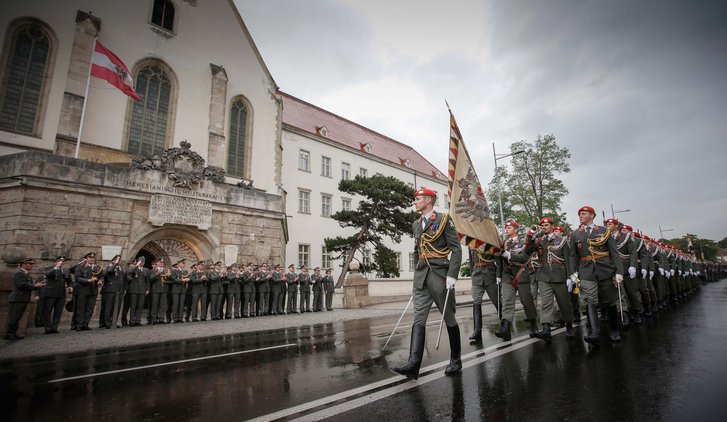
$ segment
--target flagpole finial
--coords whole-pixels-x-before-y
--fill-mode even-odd
[[[451,114],[451,109],[446,99],[445,98],[445,103],[447,107]]]

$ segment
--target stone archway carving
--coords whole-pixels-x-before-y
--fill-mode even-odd
[[[150,232],[138,239],[135,243],[131,250],[133,256],[139,255],[142,250],[155,257],[164,259],[166,265],[170,265],[180,259],[184,258],[193,262],[201,260],[213,260],[215,261],[219,259],[219,253],[210,240],[202,233],[196,229],[183,226],[163,226],[165,227]]]

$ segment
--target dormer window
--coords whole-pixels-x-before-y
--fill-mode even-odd
[[[328,137],[328,131],[327,127],[323,126],[316,126],[316,130],[317,134],[323,137]]]
[[[360,147],[361,151],[368,153],[371,153],[372,149],[372,147],[370,143],[360,143]]]

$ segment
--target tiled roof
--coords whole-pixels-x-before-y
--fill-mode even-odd
[[[284,124],[343,145],[372,155],[389,162],[396,166],[407,167],[415,171],[419,174],[439,179],[444,182],[448,181],[446,175],[438,169],[411,147],[304,101],[279,90],[279,95],[283,103],[283,120]]]

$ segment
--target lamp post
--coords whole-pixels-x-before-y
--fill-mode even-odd
[[[664,239],[663,232],[671,231],[675,230],[672,228],[666,229],[662,229],[660,225],[659,224],[660,235],[660,239]]]
[[[632,211],[630,209],[622,210],[618,210],[614,211],[613,205],[611,203],[612,218],[615,218],[615,214],[618,213],[623,213]]]
[[[493,142],[493,154],[495,166],[495,175],[497,175],[497,171],[498,167],[497,162],[499,159],[503,159],[507,157],[517,155],[525,152],[524,150],[520,150],[509,154],[497,154],[495,150],[495,145]],[[504,216],[501,197],[501,192],[500,181],[498,178],[498,198],[500,215],[500,219],[502,234],[504,235],[505,231],[504,224]]]

